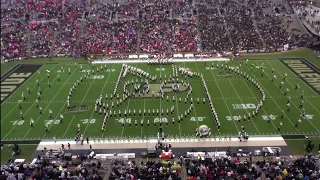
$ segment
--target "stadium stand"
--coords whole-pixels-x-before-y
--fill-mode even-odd
[[[311,1],[303,0],[305,1],[290,0],[292,7],[295,12],[302,21],[307,28],[312,32],[317,35],[320,36],[320,2],[318,1]]]
[[[252,161],[252,158],[233,158],[229,157],[225,158],[203,158],[185,159],[183,155],[179,159],[171,160],[149,160],[141,159],[119,160],[97,160],[81,155],[71,161],[62,155],[58,158],[52,155],[56,152],[44,151],[45,152],[31,163],[27,163],[23,162],[1,166],[1,178],[7,178],[8,180],[19,179],[43,179],[63,179],[67,178],[72,179],[100,179],[107,178],[111,180],[119,179],[128,180],[148,179],[167,180],[180,180],[185,179],[189,180],[216,179],[306,179],[315,180],[320,178],[320,163],[317,156],[307,156],[296,159],[282,158],[260,160]]]
[[[1,60],[20,58],[58,56],[70,56],[77,54],[84,56],[88,54],[100,53],[105,54],[167,52],[165,53],[206,51],[227,52],[239,51],[250,52],[272,52],[282,50],[285,44],[293,48],[310,44],[311,37],[299,23],[290,6],[286,1],[272,0],[254,0],[244,1],[222,0],[216,3],[202,0],[194,1],[153,1],[143,2],[137,1],[125,2],[121,1],[117,2],[106,0],[101,1],[49,0],[43,1],[3,0],[1,8]],[[319,23],[313,20],[319,13],[314,5],[311,9],[298,7],[293,0],[289,1],[300,17],[306,18],[309,23],[318,30]]]

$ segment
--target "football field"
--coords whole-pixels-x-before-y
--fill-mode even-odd
[[[289,59],[272,59],[258,60],[250,59],[247,63],[243,60],[224,62],[185,62],[173,63],[178,67],[187,68],[193,72],[201,73],[204,78],[221,124],[220,130],[218,130],[212,115],[206,94],[200,78],[194,77],[187,77],[179,73],[178,77],[181,82],[189,83],[193,89],[191,95],[187,99],[187,90],[176,93],[169,91],[165,92],[163,100],[158,97],[132,97],[117,107],[117,98],[109,98],[114,91],[123,64],[97,64],[93,67],[85,62],[76,66],[72,63],[63,62],[40,64],[36,63],[18,64],[9,69],[1,78],[1,140],[12,140],[50,139],[54,136],[58,139],[73,139],[77,134],[77,125],[80,124],[80,132],[84,137],[101,138],[156,137],[161,122],[164,133],[169,136],[182,137],[195,135],[195,129],[201,125],[207,125],[214,136],[237,136],[242,126],[250,135],[293,134],[320,134],[320,109],[319,82],[320,72],[318,67],[303,59],[287,58]],[[145,63],[131,63],[126,65],[141,69],[157,77],[157,81],[149,82],[155,92],[159,91],[160,84],[173,75],[172,65],[149,65]],[[246,78],[238,74],[237,70],[246,74],[260,84],[265,93],[266,99],[257,115],[248,122],[248,113],[252,113],[261,99],[261,95],[258,89]],[[105,131],[101,130],[104,116],[95,112],[95,104],[100,95],[114,115],[108,119]],[[130,74],[119,80],[118,92],[121,99],[123,94],[125,82],[135,82],[132,84],[140,84],[140,78]],[[67,98],[70,88],[82,77],[89,72],[90,76],[82,81],[70,99],[70,111],[67,107]],[[190,114],[185,116],[185,112],[190,106],[192,97],[194,106]],[[43,112],[41,116],[36,100],[38,96],[39,89],[41,89],[39,104]],[[130,93],[134,90],[134,85],[129,84],[127,88]],[[235,71],[226,70],[224,66],[231,66]],[[30,119],[34,119],[34,127],[30,127]],[[178,115],[185,117],[178,124]],[[48,124],[49,133],[45,133],[45,124]],[[290,96],[290,107],[289,112],[287,104]],[[47,77],[47,71],[50,71],[50,78]],[[52,117],[49,117],[49,111],[52,111]],[[305,109],[305,117],[301,116]],[[63,122],[59,116],[63,114]],[[299,119],[298,127],[294,127]],[[23,101],[22,94],[27,98]],[[284,84],[279,88],[282,80]],[[60,71],[62,66],[65,72]],[[20,100],[21,111],[18,104]],[[123,115],[126,110],[128,115]],[[158,108],[160,114],[156,114]],[[244,114],[247,118],[244,122]],[[94,69],[95,75],[91,74]],[[170,111],[173,106],[174,112]],[[121,117],[118,115],[121,110]],[[283,119],[281,116],[284,110]],[[277,130],[280,125],[280,131]]]

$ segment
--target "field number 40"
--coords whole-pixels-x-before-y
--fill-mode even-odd
[[[192,121],[202,121],[205,120],[203,119],[207,117],[192,117],[189,119]]]

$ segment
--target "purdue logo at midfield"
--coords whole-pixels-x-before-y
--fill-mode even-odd
[[[1,77],[1,104],[8,98],[21,86],[35,73],[40,69],[42,65],[36,64],[19,64],[14,67]]]

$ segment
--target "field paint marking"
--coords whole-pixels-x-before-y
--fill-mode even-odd
[[[240,97],[233,85],[229,79],[229,81],[232,87],[237,95],[239,100],[240,100],[241,104],[243,104],[243,102]],[[260,132],[255,124],[253,120],[250,122],[252,122],[259,134],[260,134]],[[248,113],[247,109],[245,109],[246,113]]]
[[[197,72],[200,73],[199,68],[197,64],[196,62]],[[221,134],[219,130],[218,131],[218,132],[221,138]],[[236,126],[237,130],[239,129],[237,128]],[[212,75],[212,70],[211,73]],[[212,96],[211,99],[212,101]],[[209,91],[209,89],[207,90]],[[201,74],[202,74],[202,73],[201,72]],[[215,79],[214,78],[214,80],[215,80]],[[200,81],[201,81],[201,80],[200,79]],[[206,83],[206,80],[205,81]],[[220,90],[220,92],[221,92],[221,91]],[[209,93],[210,92],[208,92],[208,93]],[[207,97],[206,96],[206,98],[207,98]],[[209,101],[208,102],[209,104]],[[211,109],[210,108],[210,110],[211,110]],[[212,112],[211,111],[211,113],[212,113]],[[216,122],[215,121],[215,123],[216,123]]]
[[[6,138],[9,134],[15,127],[17,125],[14,125],[7,134],[6,134],[4,138]],[[35,102],[31,105],[30,106],[24,114],[25,116],[30,109],[31,109]],[[46,87],[43,92],[44,93],[48,88],[49,87]],[[55,81],[56,77],[55,79],[52,81]],[[28,133],[30,130],[29,128],[29,130]],[[34,74],[36,74],[35,72]]]
[[[1,126],[3,122],[6,117],[15,109],[17,109],[15,108],[19,105],[17,103],[9,112],[5,117],[1,119]],[[14,94],[18,92],[18,90],[25,84],[23,83],[20,87],[19,86],[17,90]],[[36,74],[37,74],[37,72],[35,73],[30,77],[28,81]],[[31,90],[31,92],[36,88],[36,84]],[[57,66],[57,64],[55,65],[49,70],[51,70]],[[46,76],[43,76],[43,78],[41,78],[39,82],[43,80]],[[43,67],[45,66],[41,66],[41,68],[37,70],[40,71],[42,68]],[[8,100],[10,98],[7,98],[6,101],[4,101],[1,105]]]
[[[307,102],[319,113],[320,113],[320,111],[315,107],[314,106],[307,98],[303,98],[306,99]],[[302,80],[299,81],[301,81],[310,89],[311,89],[313,93],[314,91],[314,90]],[[295,89],[295,88],[288,80],[287,82],[289,83],[291,87]],[[292,72],[289,68],[290,73],[294,75],[295,77],[296,75]],[[284,64],[280,62],[280,64],[288,69]],[[276,72],[279,74],[280,74],[277,69],[276,68]],[[270,65],[270,66],[272,65],[268,62]],[[318,96],[316,97],[320,97],[320,96]],[[287,78],[285,79],[287,80]],[[305,97],[307,97],[306,95]]]
[[[307,119],[310,124],[319,132],[320,132],[318,128],[308,119]],[[296,108],[296,110],[297,108],[299,112],[302,113],[302,111],[295,105],[296,104],[292,102],[292,103]],[[289,81],[285,81],[289,84],[290,84],[290,85],[294,90],[294,87]],[[306,99],[311,105],[312,106],[316,109],[316,111],[320,112],[305,98],[303,99]],[[270,77],[266,72],[266,74],[270,79]],[[277,73],[281,75],[277,70],[276,69]],[[292,71],[289,72],[294,73]],[[280,89],[282,92],[282,93],[284,92]],[[271,65],[268,61],[267,63],[269,63]]]
[[[197,115],[195,106],[193,104],[194,112],[195,117],[199,117]],[[189,77],[187,76],[186,78],[189,84],[191,85],[189,81]],[[197,128],[199,128],[200,127],[197,119],[196,123],[197,121]],[[184,68],[186,68],[186,65],[184,61],[183,65],[184,63]],[[192,92],[190,95],[193,100]],[[178,73],[179,73],[179,72],[178,71]],[[192,103],[193,103],[193,102],[192,101]]]
[[[145,100],[146,101],[146,98],[145,97],[143,101],[144,101],[144,109],[143,109],[143,116],[142,116],[142,119],[144,121]],[[143,126],[141,126],[141,124],[140,125],[141,126],[141,138],[143,137]],[[150,66],[148,65],[148,70],[147,70],[147,73],[149,73]],[[141,122],[140,122],[141,123]]]
[[[109,79],[111,72],[109,72],[107,79],[106,79],[104,84],[101,90],[100,95],[101,95],[107,83],[106,83]],[[83,133],[84,136],[85,134],[85,133],[89,125],[89,123],[87,123],[86,127]],[[93,109],[89,119],[92,119],[93,115],[95,111]],[[114,64],[113,64],[111,68],[115,67],[114,66]],[[101,139],[103,136],[102,134]]]
[[[64,108],[67,103],[67,101],[65,101],[64,104],[60,110],[59,113],[57,113],[56,117],[53,119],[57,119]],[[65,82],[68,82],[69,79],[77,68],[75,68],[75,69],[69,76]],[[49,133],[50,131],[50,130],[53,124],[52,123],[49,127]],[[64,84],[61,86],[63,87],[68,83]],[[45,134],[42,139],[44,139],[44,137],[48,134]]]
[[[19,65],[16,65],[12,67],[6,72],[4,74],[8,73],[8,74],[2,77],[1,76],[1,81],[2,81],[7,78],[7,77],[11,74],[7,72],[13,71],[20,67],[21,65],[22,64],[17,64]],[[34,74],[36,74],[35,72]]]
[[[178,117],[179,115],[178,102],[177,103],[178,100],[175,92],[174,94],[176,105],[177,111],[176,109],[177,115]],[[178,123],[179,127],[179,131],[180,137],[182,136],[181,131],[181,127],[180,123]],[[173,71],[173,74],[175,74],[175,71]],[[178,75],[180,73],[177,73],[177,77]],[[173,70],[175,70],[174,67]]]
[[[128,98],[127,110],[126,108],[127,112],[128,111],[131,98],[132,97]],[[122,130],[121,135],[121,139],[123,136],[123,135],[125,127],[123,127]],[[131,87],[131,91],[129,92],[132,92],[134,85]],[[138,65],[136,63],[135,67],[137,68]],[[120,85],[120,80],[119,83]],[[135,77],[135,76],[134,75],[134,77]],[[131,122],[132,124],[132,121]]]
[[[244,78],[243,81],[253,96],[254,96],[258,103],[259,103],[259,101],[257,97],[255,96],[254,95],[254,94],[251,89],[248,85],[246,80]],[[263,106],[261,106],[262,110],[265,114],[265,115],[269,115],[268,114],[265,110]],[[275,129],[277,129],[273,122],[270,120],[271,124],[273,125]],[[254,121],[253,119],[252,121]]]
[[[222,95],[222,99],[223,99],[228,110],[231,116],[233,116],[231,112],[229,107],[228,106],[228,105],[223,95],[220,87],[216,80],[216,79],[212,71],[210,71],[213,78],[214,78],[215,82],[216,83],[221,95]],[[233,121],[234,124],[237,130],[237,133],[240,132],[235,122]]]
[[[278,104],[274,99],[267,90],[268,89],[264,88],[265,91],[271,98],[280,110],[281,112],[282,110]],[[294,125],[290,119],[286,114],[285,112],[284,115],[289,121],[292,125],[294,127]],[[256,75],[255,77],[254,73],[251,72],[251,73],[256,79]],[[297,130],[295,131],[298,131],[300,134],[300,131],[296,128],[293,128]],[[261,83],[259,84],[263,87],[264,87]],[[258,79],[257,81],[259,81]]]
[[[92,81],[90,85],[82,99],[80,103],[81,105],[84,101],[84,100],[88,93],[91,88],[91,87],[93,83],[96,79],[92,79]],[[76,115],[74,115],[65,132],[62,137],[62,140],[68,131]]]
[[[51,103],[63,88],[64,86],[65,85],[61,86],[59,90],[57,91],[55,95],[43,111],[44,113],[45,111],[48,107],[49,107]],[[33,128],[29,128],[28,132],[27,132],[23,138],[24,139],[28,134],[31,130]],[[40,118],[41,116],[40,114],[39,116],[35,122],[34,124],[36,124]],[[71,76],[71,74],[70,74],[66,81],[64,82],[68,82],[67,81]],[[77,69],[78,68],[75,68],[72,73]],[[57,77],[54,79],[55,80]]]

